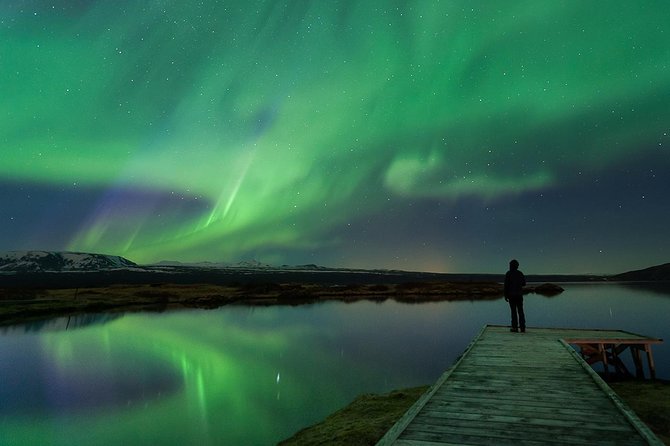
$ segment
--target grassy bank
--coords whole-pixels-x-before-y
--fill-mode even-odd
[[[670,381],[625,381],[609,383],[610,387],[623,399],[630,408],[634,410],[640,419],[646,423],[649,427],[666,445],[670,445]]]
[[[56,317],[90,313],[135,312],[144,311],[163,311],[184,308],[213,308],[233,304],[256,305],[297,305],[334,300],[348,302],[363,300],[383,301],[389,299],[409,303],[451,300],[494,300],[502,297],[502,284],[493,282],[419,282],[415,283],[344,284],[340,285],[310,283],[247,283],[223,285],[211,284],[183,284],[165,283],[143,284],[122,284],[94,287],[45,289],[41,288],[0,288],[0,325],[9,325]],[[563,289],[555,285],[545,284],[526,291],[551,295],[560,293]]]
[[[285,446],[314,445],[355,446],[374,445],[385,433],[428,388],[427,386],[395,391],[382,395],[367,394],[358,397],[346,407],[329,416],[322,422],[301,431],[289,439],[278,444]]]
[[[364,395],[357,398],[346,407],[329,416],[322,422],[302,430],[289,439],[278,444],[285,446],[327,445],[340,446],[363,446],[374,445],[385,433],[429,387],[418,387],[396,391],[382,395]],[[670,381],[621,381],[609,384],[613,389],[623,399],[666,445],[670,445]]]

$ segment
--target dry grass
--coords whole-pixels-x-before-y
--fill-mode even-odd
[[[624,400],[629,407],[635,411],[638,416],[666,445],[670,445],[670,382],[661,380],[653,381],[643,381],[631,380],[618,382],[609,383],[610,387]]]
[[[345,408],[331,415],[322,422],[299,432],[289,439],[279,443],[279,445],[288,446],[332,445],[337,446],[363,446],[374,445],[393,425],[416,400],[427,390],[427,386],[391,392],[385,395],[364,395],[357,398]]]

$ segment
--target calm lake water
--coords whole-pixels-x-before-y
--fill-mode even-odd
[[[508,324],[508,306],[503,299],[479,302],[449,302],[407,305],[391,302],[328,303],[296,307],[237,307],[156,314],[131,314],[119,317],[99,316],[0,329],[0,445],[60,445],[87,444],[108,445],[149,444],[174,445],[270,445],[319,420],[350,402],[357,395],[432,383],[444,372],[485,324]],[[653,347],[658,377],[670,380],[670,285],[651,288],[606,284],[567,284],[565,293],[551,298],[532,295],[525,298],[528,326],[622,329],[669,340]]]

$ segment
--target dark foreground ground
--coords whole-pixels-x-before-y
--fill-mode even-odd
[[[375,444],[428,388],[427,386],[396,391],[383,395],[361,395],[345,408],[327,417],[324,421],[300,431],[294,436],[280,443],[283,446],[331,445],[336,446],[366,446]],[[622,400],[623,399],[666,445],[670,445],[670,381],[639,381],[635,380],[608,383]]]

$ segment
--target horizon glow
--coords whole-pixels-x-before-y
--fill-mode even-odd
[[[232,261],[253,258],[269,263],[302,263],[447,271],[497,271],[515,256],[533,272],[616,272],[669,261],[667,249],[659,246],[670,212],[665,196],[669,180],[670,86],[670,8],[663,2],[632,3],[619,1],[604,7],[573,1],[550,5],[520,0],[497,7],[485,2],[381,1],[284,2],[264,1],[183,3],[173,0],[153,4],[90,0],[76,3],[4,2],[0,7],[0,85],[6,86],[0,106],[0,187],[3,207],[1,249],[60,249],[121,255],[141,264],[163,260]]]

